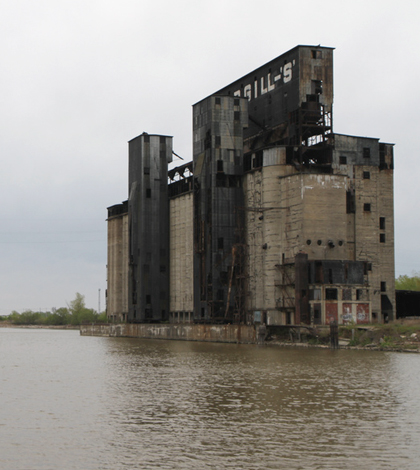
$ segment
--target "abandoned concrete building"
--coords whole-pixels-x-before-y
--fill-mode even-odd
[[[107,314],[113,321],[152,322],[265,323],[269,325],[294,325],[313,324],[382,322],[395,316],[394,267],[393,145],[371,138],[333,133],[333,48],[317,46],[297,46],[193,106],[193,161],[167,171],[173,155],[171,137],[144,133],[129,142],[129,183],[128,200],[108,208]]]

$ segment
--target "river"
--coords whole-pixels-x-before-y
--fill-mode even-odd
[[[387,352],[310,349],[287,349],[274,346],[241,345],[114,338],[82,337],[75,330],[13,329],[1,328],[0,336],[0,468],[5,470],[208,469],[418,469],[420,464],[420,355]]]

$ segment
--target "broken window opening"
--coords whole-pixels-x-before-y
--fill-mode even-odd
[[[338,298],[337,289],[335,288],[326,288],[325,291],[325,296],[326,300],[337,300]]]

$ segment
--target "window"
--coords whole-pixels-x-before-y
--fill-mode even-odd
[[[240,121],[240,112],[238,111],[234,111],[234,121]]]
[[[321,289],[317,288],[319,289],[310,289],[309,292],[309,299],[312,300],[321,300]]]
[[[352,299],[352,290],[347,288],[346,288],[342,290],[342,300],[351,301]]]
[[[147,295],[146,296],[146,304],[150,304],[151,302],[151,295],[149,294]]]
[[[312,59],[321,59],[322,57],[322,51],[318,50],[311,50],[311,55]]]
[[[355,196],[354,191],[349,190],[349,191],[346,192],[346,209],[347,213],[355,213]]]
[[[385,243],[386,239],[385,235],[386,234],[382,233],[380,235],[380,243]]]
[[[364,203],[364,211],[366,212],[370,212],[371,210],[371,204],[369,203]]]
[[[221,103],[221,99],[220,97],[216,97],[215,99],[215,103],[216,105],[220,105]]]
[[[346,165],[347,163],[347,157],[345,156],[340,156],[339,159],[339,164],[342,165]]]
[[[363,148],[363,157],[366,158],[370,158],[370,148]]]
[[[161,273],[165,273],[166,271],[166,266],[164,265],[160,265],[160,271]]]
[[[148,167],[144,167],[144,173],[145,175],[149,175],[150,173],[150,168]]]
[[[385,217],[380,217],[379,222],[379,226],[380,230],[385,230]]]
[[[221,145],[221,136],[215,136],[215,143],[216,147],[220,147]]]
[[[326,288],[325,291],[325,296],[326,300],[337,300],[338,296],[337,293],[337,289],[335,288]]]
[[[234,101],[234,106],[239,106],[240,102],[241,101],[237,98],[235,98]]]
[[[386,292],[386,283],[385,281],[381,281],[380,288],[381,292]]]
[[[369,301],[369,290],[367,289],[357,289],[356,292],[356,300],[361,301]]]
[[[223,237],[219,238],[218,239],[218,248],[219,250],[223,250],[224,245],[224,241]]]
[[[363,179],[370,179],[370,172],[368,171],[364,171],[363,174]]]
[[[146,188],[146,198],[151,198],[151,188]]]

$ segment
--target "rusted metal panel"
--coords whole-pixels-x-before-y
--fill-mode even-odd
[[[337,324],[338,322],[338,307],[337,303],[326,302],[325,305],[325,316],[326,324],[328,324],[329,325],[334,320]]]
[[[353,304],[349,303],[343,303],[342,306],[342,320],[344,324],[348,323],[352,323],[354,320],[353,316],[352,309]]]
[[[356,313],[356,317],[358,325],[359,324],[364,324],[369,323],[369,305],[368,303],[364,304],[359,303],[358,305],[357,303]]]

